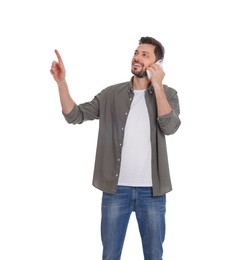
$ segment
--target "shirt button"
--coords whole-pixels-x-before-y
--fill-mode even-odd
[[[122,144],[118,144],[121,146],[122,146]]]
[[[122,132],[124,129],[125,128],[122,128]]]
[[[119,163],[120,159],[120,158],[117,159]]]
[[[118,174],[114,175],[117,177],[118,177]]]
[[[127,113],[126,111],[125,115],[129,114]]]

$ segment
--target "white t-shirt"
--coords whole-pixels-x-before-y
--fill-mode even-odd
[[[134,90],[134,96],[128,116],[125,128],[124,136],[124,140],[122,150],[121,163],[120,174],[118,182],[118,185],[128,186],[151,187],[152,185],[151,153],[150,130],[150,125],[149,116],[146,104],[145,97],[145,90]]]

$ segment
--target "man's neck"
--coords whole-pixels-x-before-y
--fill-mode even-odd
[[[133,88],[136,90],[143,90],[148,88],[150,81],[146,78],[148,77],[140,78],[139,78],[135,76],[133,78]]]

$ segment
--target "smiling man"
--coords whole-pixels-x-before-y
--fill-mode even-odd
[[[67,122],[73,124],[79,124],[85,121],[96,119],[100,120],[95,165],[93,176],[93,185],[103,192],[102,203],[101,235],[103,246],[103,260],[120,260],[125,236],[131,213],[135,212],[142,241],[144,260],[162,260],[163,246],[165,232],[166,193],[172,190],[168,161],[165,136],[174,134],[180,126],[179,112],[180,113],[177,91],[163,84],[165,73],[161,65],[155,62],[164,60],[164,48],[160,42],[151,37],[141,37],[141,38],[132,58],[131,71],[133,75],[130,81],[116,84],[105,88],[90,101],[77,105],[71,97],[65,77],[65,69],[60,53],[55,51],[59,61],[53,61],[51,68],[51,73],[57,83],[63,114]],[[151,74],[151,79],[147,75],[147,69]]]

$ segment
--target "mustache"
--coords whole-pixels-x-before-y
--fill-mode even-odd
[[[136,60],[133,60],[132,63],[133,66],[135,64],[133,63],[137,63],[140,64],[143,68],[144,66],[145,65],[141,62]]]

